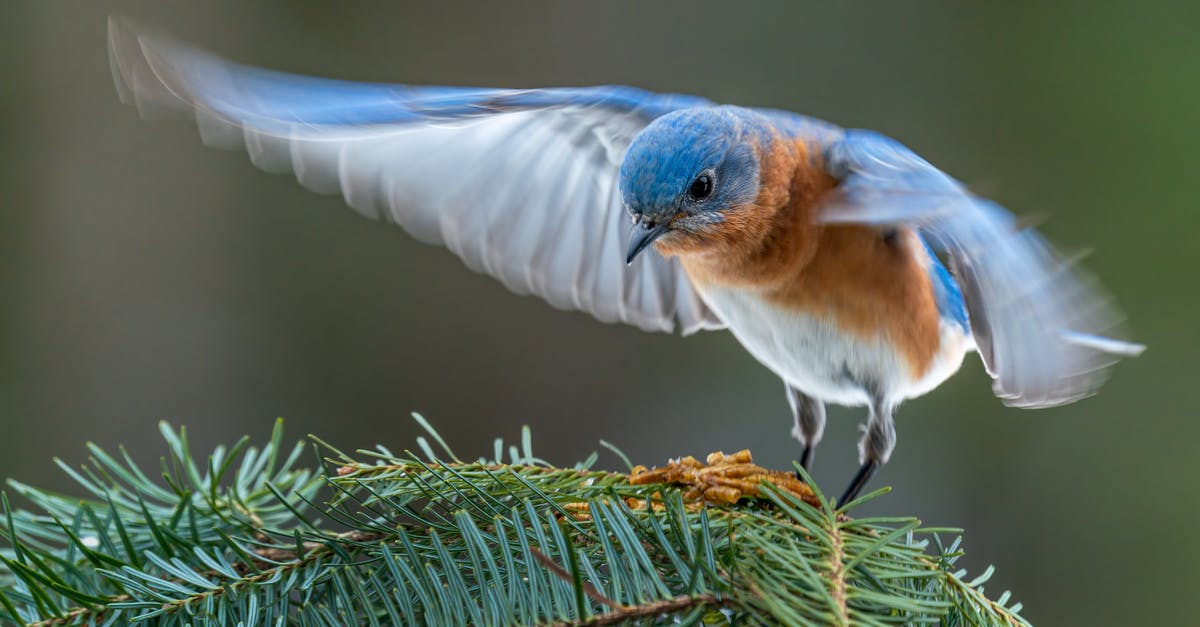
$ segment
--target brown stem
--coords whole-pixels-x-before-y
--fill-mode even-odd
[[[728,605],[730,601],[711,594],[702,594],[694,596],[683,595],[664,600],[633,606],[623,606],[618,610],[599,615],[586,620],[556,622],[544,625],[547,627],[588,627],[606,625],[613,625],[640,618],[652,617],[692,609],[698,607],[707,606],[715,608]]]
[[[847,584],[843,561],[843,540],[841,530],[836,520],[831,526],[831,539],[832,543],[830,561],[831,565],[830,572],[830,579],[833,586],[832,595],[837,607],[834,609],[838,612],[839,625],[850,626],[850,619],[847,601]]]
[[[574,584],[574,577],[567,571],[543,553],[535,548],[530,547],[530,551],[535,559],[559,578],[569,583]],[[623,610],[625,607],[603,595],[590,582],[583,582],[582,587],[584,594],[594,601],[616,610]]]

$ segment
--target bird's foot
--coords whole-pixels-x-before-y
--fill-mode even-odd
[[[819,506],[819,502],[810,486],[799,480],[793,472],[766,469],[753,464],[750,450],[743,450],[729,455],[719,452],[710,453],[704,464],[690,456],[668,461],[667,467],[647,469],[643,466],[636,466],[631,473],[630,484],[671,483],[688,488],[683,497],[688,500],[703,500],[707,502],[727,505],[732,504],[745,497],[760,497],[762,483],[766,482],[814,506]]]

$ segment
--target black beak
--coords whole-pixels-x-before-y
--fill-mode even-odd
[[[627,264],[631,263],[635,257],[658,238],[666,233],[669,229],[669,222],[664,221],[656,225],[652,225],[644,221],[639,224],[635,225],[631,237],[626,259]]]

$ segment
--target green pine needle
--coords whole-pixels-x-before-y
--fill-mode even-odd
[[[914,518],[850,519],[822,498],[819,509],[767,484],[759,497],[728,506],[705,505],[666,485],[631,485],[626,474],[591,470],[595,456],[570,468],[552,467],[534,454],[528,428],[516,447],[496,441],[494,459],[463,463],[424,418],[413,415],[427,435],[419,440],[423,456],[390,454],[384,447],[352,456],[325,445],[327,467],[307,469],[298,462],[305,445],[285,446],[280,421],[261,449],[245,439],[201,457],[191,450],[185,430],[160,425],[168,450],[160,480],[152,480],[122,451],[115,457],[92,445],[90,463],[80,468],[62,467],[88,497],[66,496],[9,481],[9,491],[25,499],[21,508],[10,507],[8,494],[0,495],[0,623],[37,625],[216,624],[272,625],[417,624],[458,625],[755,624],[838,625],[861,624],[1026,625],[1006,592],[994,601],[982,592],[992,569],[970,580],[955,570],[961,542],[942,543],[947,529],[925,528]],[[623,452],[603,443],[628,465]]]

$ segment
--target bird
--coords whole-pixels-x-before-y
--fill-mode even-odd
[[[1006,209],[982,197],[893,139],[869,130],[849,129],[789,111],[720,104],[699,96],[657,93],[627,86],[510,89],[367,83],[293,75],[235,63],[125,18],[109,19],[108,48],[117,94],[147,117],[181,112],[194,118],[205,145],[246,150],[253,164],[268,172],[291,173],[305,189],[342,196],[349,206],[368,217],[398,225],[420,241],[444,245],[474,270],[495,277],[514,293],[537,295],[558,309],[585,311],[601,321],[684,335],[724,328],[784,384],[802,469],[809,470],[825,428],[827,404],[867,408],[858,449],[859,469],[837,502],[842,507],[855,500],[896,447],[895,410],[903,402],[931,391],[959,370],[968,352],[978,354],[1003,404],[1036,409],[1071,403],[1095,393],[1118,360],[1141,353],[1145,346],[1114,336],[1122,313],[1090,275]]]

